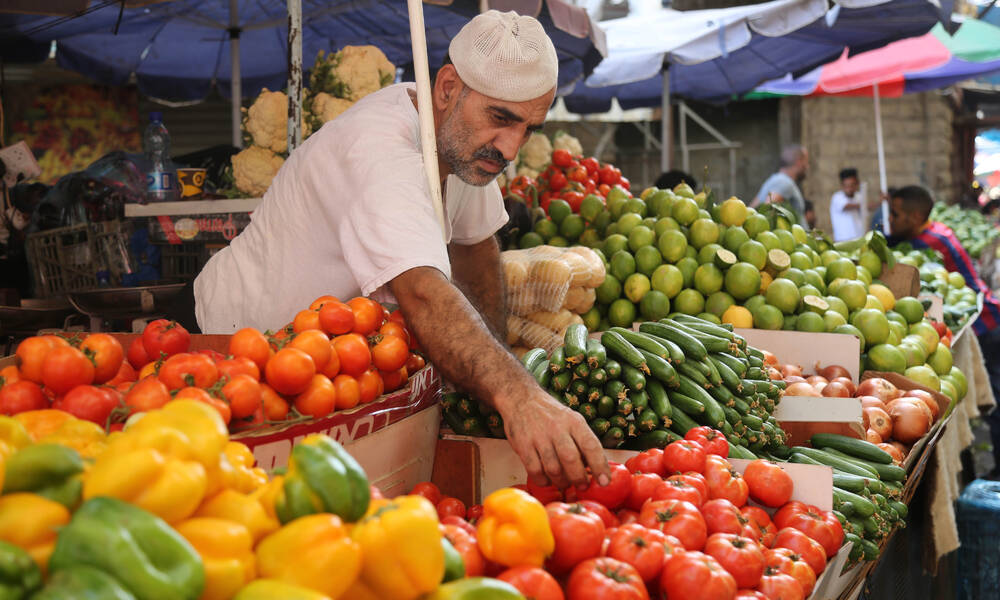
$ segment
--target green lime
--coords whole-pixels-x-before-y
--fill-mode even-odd
[[[519,241],[519,247],[523,249],[539,246],[545,244],[545,241],[539,234],[532,231],[524,234]]]
[[[610,212],[604,210],[600,212],[592,223],[595,229],[603,236],[611,235],[607,231],[608,226],[611,224],[612,220]]]
[[[725,277],[725,286],[726,290],[734,299],[744,300],[758,293],[761,283],[761,276],[759,270],[753,265],[747,262],[739,262],[727,270]]]
[[[693,258],[687,256],[676,262],[676,265],[683,275],[683,287],[688,288],[692,286],[693,282],[694,274],[700,264]]]
[[[664,232],[671,230],[679,230],[679,225],[675,220],[670,217],[662,217],[657,220],[654,227],[654,231],[658,240]]]
[[[671,193],[664,191],[655,191],[648,196],[645,200],[647,206],[648,214],[659,216],[663,210],[663,204],[671,204]]]
[[[812,312],[818,315],[822,315],[829,310],[829,306],[827,302],[817,295],[807,294],[801,296],[802,298],[800,308],[800,312]]]
[[[582,201],[579,212],[588,222],[593,222],[597,217],[605,208],[604,201],[598,196],[593,194],[589,194]]]
[[[693,246],[688,245],[685,251],[684,256],[697,260],[699,255],[697,250],[693,248]]]
[[[558,234],[558,227],[554,222],[549,219],[541,219],[536,222],[532,230],[539,235],[545,240],[549,240],[550,239]]]
[[[571,241],[576,241],[584,231],[585,227],[585,221],[579,214],[572,214],[565,218],[560,225],[560,234],[564,237]]]
[[[838,326],[833,329],[832,333],[853,335],[858,338],[860,345],[860,349],[863,353],[867,345],[865,339],[862,333],[855,327],[849,324],[844,324]]]
[[[623,286],[624,290],[625,296],[634,303],[639,303],[649,290],[651,286],[649,278],[645,275],[641,273],[633,273],[626,278]]]
[[[651,278],[652,289],[662,292],[669,298],[675,297],[683,287],[684,281],[683,275],[677,266],[670,264],[664,264],[657,267],[653,272]]]
[[[724,280],[724,276],[721,270],[712,263],[707,263],[699,266],[695,273],[694,278],[695,287],[702,295],[707,296],[721,290]]]
[[[777,308],[786,314],[793,314],[798,307],[800,299],[798,288],[792,281],[785,279],[775,279],[768,287],[765,295],[767,300],[767,303]]]
[[[642,223],[642,216],[636,213],[629,212],[622,215],[617,221],[617,233],[628,236],[631,230]]]
[[[877,277],[881,275],[882,269],[882,261],[876,253],[870,250],[866,250],[861,253],[858,259],[859,266],[864,267],[872,276]]]
[[[822,252],[821,257],[823,266],[827,266],[833,262],[842,258],[844,256],[835,250],[831,249]]]
[[[910,296],[906,296],[897,300],[894,307],[894,311],[901,315],[909,325],[919,322],[923,319],[924,311],[922,303],[918,300]]]
[[[854,280],[849,280],[844,282],[836,289],[835,295],[842,299],[850,312],[864,308],[868,297],[866,285],[861,282]]]
[[[596,289],[596,298],[597,302],[607,305],[620,298],[622,293],[622,287],[619,279],[608,272],[605,277],[603,282]]]
[[[748,214],[746,205],[739,199],[735,197],[731,197],[719,205],[719,216],[722,223],[728,226],[741,226],[746,221]]]
[[[864,337],[867,343],[872,345],[881,344],[886,341],[889,336],[889,327],[888,320],[883,313],[875,309],[865,308],[858,311],[852,317],[850,321],[853,326],[857,327]]]
[[[705,311],[714,315],[720,317],[724,314],[726,310],[735,304],[734,298],[728,293],[724,291],[717,291],[708,296],[705,303]]]
[[[825,331],[832,332],[836,327],[847,324],[846,318],[838,312],[831,310],[829,310],[824,313],[823,317],[825,326]]]
[[[642,222],[642,224],[652,230],[654,229],[658,218],[652,217],[645,217]]]
[[[603,242],[598,232],[595,229],[587,227],[581,235],[578,241],[579,244],[593,249],[602,246]]]
[[[873,278],[870,272],[865,268],[860,266],[856,268],[856,279],[864,283],[866,286],[871,284]]]
[[[662,265],[663,261],[659,251],[653,246],[643,246],[636,251],[634,255],[637,272],[641,273],[649,277],[651,277],[656,269]]]
[[[907,368],[903,373],[906,377],[920,384],[930,388],[935,391],[940,391],[940,379],[933,369],[929,366],[925,365],[918,366]]]
[[[885,309],[879,298],[871,294],[866,295],[866,302],[864,308],[868,308],[875,309],[884,314],[885,313]]]
[[[632,254],[626,250],[620,250],[611,256],[610,265],[610,273],[622,282],[630,275],[636,272],[636,263]]]
[[[761,270],[766,266],[767,256],[767,248],[762,244],[754,240],[750,240],[741,245],[737,252],[739,260],[753,265],[756,269]]]
[[[560,198],[552,199],[547,210],[550,218],[556,225],[560,225],[566,217],[573,213],[571,206],[568,202]]]
[[[569,241],[565,238],[561,236],[555,236],[548,241],[548,246],[559,247],[569,247]]]
[[[877,343],[868,349],[867,356],[867,366],[873,370],[893,372],[902,374],[907,371],[907,358],[903,351],[896,347],[885,343]]]
[[[811,269],[803,270],[804,282],[814,287],[822,293],[826,294],[827,287],[824,278],[818,274],[815,270]]]
[[[796,244],[793,234],[789,230],[780,229],[774,232],[778,238],[780,243],[780,248],[789,254],[793,252]]]
[[[953,365],[953,357],[949,348],[943,344],[938,344],[937,348],[927,359],[927,364],[939,375],[945,375],[949,374]]]
[[[670,195],[660,201],[657,207],[656,216],[661,217],[672,217],[672,210],[674,205],[677,200],[676,196],[669,192],[666,192]]]
[[[769,231],[765,231],[758,234],[754,239],[764,245],[767,250],[781,249],[781,244],[780,240],[774,232]]]
[[[804,253],[795,251],[790,254],[791,267],[796,268],[804,272],[813,268],[812,257]]]
[[[667,230],[659,237],[657,245],[660,252],[666,262],[675,263],[685,256],[688,245],[687,240],[683,233],[677,230]]]
[[[682,197],[673,203],[671,211],[671,216],[680,224],[686,226],[694,222],[699,216],[699,209],[697,204],[692,198]]]
[[[636,213],[643,217],[647,216],[648,209],[647,205],[641,198],[633,197],[628,200],[626,206],[627,212]]]
[[[766,300],[765,296],[761,294],[757,294],[746,300],[742,305],[753,313],[753,312],[762,306],[766,305]]]
[[[783,330],[792,331],[796,330],[796,327],[798,319],[798,315],[792,314],[790,315],[784,315],[781,329]]]
[[[582,315],[582,317],[584,324],[590,332],[597,331],[600,323],[601,317],[600,311],[596,305]]]
[[[828,283],[839,278],[851,280],[857,279],[857,269],[855,265],[850,259],[844,258],[839,258],[827,264],[826,279]]]
[[[777,330],[782,329],[784,322],[784,318],[782,312],[775,307],[765,303],[757,308],[756,310],[752,310],[754,327],[762,329]]]
[[[743,224],[743,227],[749,235],[751,239],[755,239],[761,233],[769,230],[770,228],[769,222],[765,216],[758,213],[752,213],[747,218]]]
[[[627,234],[629,242],[629,248],[634,252],[643,247],[652,247],[656,240],[655,234],[653,230],[645,225],[637,225]]]
[[[628,238],[621,234],[616,233],[608,236],[605,240],[602,250],[605,256],[610,257],[620,250],[626,250],[628,247]]]
[[[711,243],[702,247],[697,253],[697,259],[700,264],[710,263],[714,262],[715,256],[719,250],[724,249],[719,244]]]
[[[804,285],[805,281],[803,272],[796,268],[789,268],[779,273],[777,279],[786,279],[791,281],[798,287]]]
[[[674,194],[681,197],[693,199],[695,195],[694,191],[689,184],[685,182],[681,182],[681,183],[675,186],[673,190]]]
[[[636,309],[634,304],[626,298],[619,298],[610,304],[607,317],[612,326],[631,328],[636,316]]]
[[[749,235],[746,232],[742,227],[734,226],[730,226],[722,237],[722,245],[728,250],[737,254],[742,245],[750,241]]]
[[[799,315],[796,324],[796,331],[817,333],[826,331],[826,325],[822,316],[814,312],[807,312]]]
[[[675,298],[673,304],[674,309],[681,313],[691,315],[696,315],[704,310],[705,300],[703,296],[697,291],[689,288],[681,291]]]
[[[640,303],[639,311],[644,320],[655,321],[666,317],[670,313],[671,303],[667,296],[662,292],[655,290],[649,290],[643,297]]]
[[[923,349],[923,347],[917,344],[909,343],[901,343],[897,346],[903,354],[906,360],[906,368],[923,364],[927,361],[927,356]]]
[[[808,244],[811,239],[808,234],[802,226],[798,224],[793,224],[791,230],[791,231],[797,244]]]
[[[968,391],[968,382],[966,376],[957,367],[953,366],[949,373],[949,376],[956,386],[960,397],[964,397]]]
[[[709,244],[716,243],[719,239],[719,231],[716,223],[708,219],[699,219],[690,225],[689,241],[694,247],[699,249]]]
[[[701,319],[713,323],[717,325],[721,325],[722,323],[721,319],[717,316],[711,313],[707,312],[697,314],[696,316]]]

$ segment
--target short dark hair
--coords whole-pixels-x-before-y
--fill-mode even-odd
[[[814,211],[814,205],[811,201],[807,200],[804,200],[804,212],[807,212]]]
[[[678,170],[671,170],[661,174],[653,185],[660,190],[672,190],[678,185],[685,182],[693,189],[697,189],[698,185],[696,179],[686,172]]]
[[[934,199],[932,193],[928,189],[923,186],[917,185],[910,185],[895,190],[891,190],[891,197],[893,200],[898,199],[902,201],[905,210],[914,212],[926,220],[929,216],[934,204]]]
[[[850,167],[844,169],[840,171],[839,175],[839,179],[842,181],[848,178],[852,177],[856,179],[858,178],[858,172],[856,168]]]

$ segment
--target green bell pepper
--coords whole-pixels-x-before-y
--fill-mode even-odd
[[[465,567],[463,558],[446,537],[442,536],[441,543],[444,550],[445,564],[445,569],[442,583],[446,583],[460,579],[465,577]]]
[[[0,541],[0,600],[19,600],[27,598],[29,594],[40,586],[42,578],[38,566],[26,551],[15,545]]]
[[[113,577],[95,568],[87,566],[76,566],[60,570],[51,575],[45,587],[39,592],[33,596],[31,600],[64,600],[70,598],[74,600],[136,600],[134,595],[129,592]]]
[[[507,583],[496,579],[481,577],[462,579],[441,585],[438,589],[426,596],[423,600],[525,600],[523,595],[515,588]]]
[[[275,502],[275,511],[280,521],[284,524],[302,516],[319,513],[333,513],[349,523],[355,522],[365,515],[370,501],[370,487],[365,472],[353,457],[337,442],[325,435],[310,435],[293,448],[282,488],[277,495]]]
[[[37,494],[59,503],[72,510],[79,502],[82,490],[81,476],[84,465],[79,453],[74,449],[56,444],[40,444],[22,448],[6,460],[3,493],[28,492]]]
[[[114,498],[96,497],[85,502],[59,534],[49,565],[52,572],[83,565],[92,566],[114,577],[138,600],[194,600],[199,597],[205,582],[204,569],[199,555],[185,539],[160,518],[137,507]]]

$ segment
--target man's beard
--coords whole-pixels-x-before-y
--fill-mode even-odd
[[[508,162],[500,151],[491,145],[484,145],[473,152],[470,158],[464,158],[460,140],[472,139],[472,132],[464,123],[460,122],[458,114],[458,106],[444,122],[438,134],[438,152],[453,174],[467,184],[480,187],[490,184],[506,167]],[[490,161],[501,165],[500,171],[494,173],[484,169],[476,162],[481,159]]]

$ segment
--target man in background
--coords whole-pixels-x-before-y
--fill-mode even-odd
[[[808,227],[805,218],[805,203],[799,185],[806,175],[808,170],[808,152],[802,145],[791,145],[784,148],[781,154],[781,165],[778,171],[772,175],[764,182],[750,206],[756,207],[768,202],[779,203],[796,214],[802,227]]]
[[[698,191],[698,184],[696,179],[686,172],[679,170],[671,170],[661,174],[654,184],[655,187],[662,190],[672,190],[678,185],[682,183],[686,183],[694,190]]]
[[[830,211],[833,238],[835,242],[857,239],[866,232],[866,208],[864,198],[860,191],[860,187],[857,169],[853,168],[846,168],[840,172],[839,177],[841,184],[841,188],[831,196]]]

